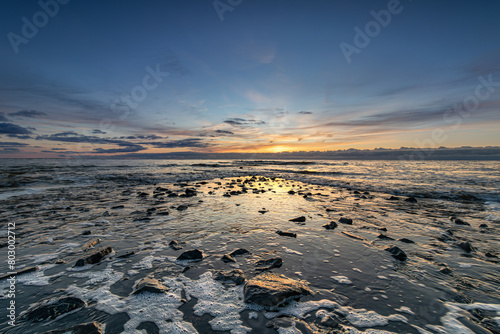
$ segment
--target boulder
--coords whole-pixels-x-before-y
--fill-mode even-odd
[[[353,221],[351,220],[353,219],[342,217],[339,219],[339,223],[352,225]]]
[[[273,268],[277,268],[281,267],[283,262],[282,258],[278,257],[275,258],[265,259],[254,262],[257,267],[256,270],[261,271],[269,270]]]
[[[89,255],[85,257],[81,258],[76,262],[74,266],[83,266],[87,264],[95,264],[100,262],[105,256],[113,251],[112,247],[109,246],[98,249]]]
[[[460,242],[456,245],[464,251],[468,253],[475,251],[474,247],[473,247],[469,241],[462,241],[464,242]]]
[[[188,251],[187,251],[181,254],[177,259],[179,261],[199,261],[203,259],[203,254],[200,250],[196,249]]]
[[[404,243],[415,243],[414,241],[406,238],[401,238],[397,240]]]
[[[339,225],[336,222],[332,221],[331,222],[322,226],[323,227],[326,229],[328,229],[328,230],[332,229],[332,230],[336,228]]]
[[[229,255],[234,256],[232,257],[237,256],[250,255],[251,253],[247,250],[242,248],[238,248],[240,249],[237,249],[230,253]]]
[[[143,292],[160,293],[166,293],[169,289],[161,284],[157,279],[149,278],[146,277],[139,281],[136,286],[134,291],[133,294],[138,294]]]
[[[273,273],[263,273],[249,280],[244,287],[244,299],[245,303],[252,303],[271,309],[283,306],[289,301],[294,299],[298,299],[303,296],[313,294],[312,290],[310,290],[305,281],[295,280],[282,275],[278,275]]]
[[[241,270],[237,269],[232,269],[234,270],[226,271],[216,271],[214,277],[215,275],[214,279],[219,281],[226,282],[232,282],[237,285],[241,285],[245,282],[245,278],[244,274]]]
[[[392,246],[385,249],[385,250],[389,252],[394,258],[398,260],[403,261],[407,260],[407,256],[404,252],[403,250],[396,246]]]
[[[289,220],[289,221],[294,222],[305,222],[306,220],[305,216],[299,216],[301,217],[297,217]]]

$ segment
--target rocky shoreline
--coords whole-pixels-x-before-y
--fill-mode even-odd
[[[400,197],[389,194],[307,184],[296,181],[256,175],[243,177],[165,184],[131,186],[114,182],[102,182],[99,186],[48,190],[42,195],[29,195],[0,201],[0,220],[16,223],[17,256],[16,299],[18,313],[15,327],[0,319],[0,331],[7,333],[194,333],[434,333],[459,330],[482,333],[499,333],[500,300],[498,270],[499,256],[498,221],[487,221],[480,202],[440,200],[416,197]],[[6,307],[9,274],[0,277],[1,307]],[[1,264],[0,275],[9,272],[6,265]]]

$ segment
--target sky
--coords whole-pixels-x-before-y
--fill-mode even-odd
[[[243,0],[187,1],[7,0],[0,2],[0,158],[55,158],[76,155],[100,156],[178,152],[252,152],[315,151],[411,147],[419,148],[500,146],[500,1],[312,1],[281,0],[271,1]]]

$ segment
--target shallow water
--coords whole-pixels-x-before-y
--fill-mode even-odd
[[[500,309],[498,257],[499,253],[498,178],[494,171],[498,164],[490,162],[432,162],[425,166],[420,163],[403,168],[399,162],[356,162],[340,163],[334,162],[290,163],[178,161],[173,164],[157,161],[150,165],[145,161],[93,161],[85,166],[69,166],[53,161],[43,161],[41,171],[33,174],[36,163],[25,163],[30,182],[15,181],[18,185],[4,188],[0,220],[16,223],[16,268],[38,265],[39,271],[18,276],[16,285],[17,327],[9,326],[5,317],[0,320],[0,330],[9,333],[33,333],[65,328],[84,322],[97,321],[104,324],[106,333],[135,333],[143,326],[166,333],[208,333],[230,331],[234,333],[295,333],[293,328],[266,328],[267,322],[280,314],[301,318],[318,332],[341,332],[320,325],[317,320],[325,313],[340,316],[342,329],[348,332],[365,331],[369,328],[398,333],[473,333],[479,325],[494,332]],[[242,286],[229,286],[213,280],[212,271],[220,269],[240,268],[248,279],[257,274],[254,261],[280,255],[283,265],[270,271],[308,282],[315,293],[278,311],[270,312],[242,302]],[[37,301],[51,297],[67,295],[76,296],[87,302],[88,306],[55,320],[37,323],[21,320],[20,314]],[[98,264],[73,269],[84,242],[100,238],[100,245],[113,246],[114,252]],[[131,295],[135,281],[152,275],[171,289],[166,295],[149,294]],[[174,261],[184,250],[201,249],[206,257],[201,261],[187,265]],[[247,248],[253,255],[236,258],[236,263],[223,263],[219,257],[238,248]],[[196,188],[197,197],[169,197],[154,191],[159,185],[181,195],[185,188]],[[406,262],[397,261],[384,249],[391,245],[399,246],[409,256]],[[341,224],[334,230],[326,230],[321,226],[342,217],[352,218],[353,225]],[[2,310],[8,305],[8,285],[5,280],[0,282]],[[467,239],[476,250],[468,254],[456,245]],[[40,192],[13,196],[13,192],[31,188],[44,187]],[[167,245],[172,240],[185,242],[183,250],[174,250]],[[437,239],[448,229],[453,230],[453,239],[442,241]],[[448,218],[454,214],[471,225],[457,225]],[[277,230],[297,233],[297,238],[278,236]],[[226,197],[227,192],[241,190],[244,185],[248,192]],[[307,217],[303,225],[288,220],[299,216]],[[406,195],[416,195],[418,203],[405,202]],[[131,251],[136,253],[125,260],[117,257]],[[445,265],[452,270],[451,274],[439,273]],[[398,200],[387,200],[392,194],[404,195]],[[410,238],[415,244],[402,243],[399,238]],[[2,170],[16,170],[13,161]],[[10,271],[2,261],[0,273]],[[381,232],[394,240],[378,239]],[[309,195],[289,194],[289,189]],[[4,246],[0,251],[7,259],[7,250]],[[454,181],[452,171],[461,170]],[[187,206],[186,210],[176,210],[179,205]],[[56,181],[47,183],[49,174]],[[467,180],[476,180],[472,187]],[[158,215],[167,210],[170,215]]]

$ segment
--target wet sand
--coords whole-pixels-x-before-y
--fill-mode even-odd
[[[16,270],[37,266],[39,270],[16,276],[16,326],[11,328],[6,317],[0,319],[0,331],[7,333],[40,333],[91,322],[98,322],[105,333],[220,333],[369,333],[426,333],[469,332],[499,333],[499,222],[486,221],[482,202],[424,198],[411,201],[385,193],[315,185],[259,175],[172,184],[138,185],[103,182],[96,186],[53,189],[43,193],[9,198],[0,203],[0,218],[5,223],[16,222]],[[241,269],[247,281],[261,273],[256,262],[277,257],[282,259],[282,265],[265,271],[304,281],[314,293],[271,310],[244,301],[245,283],[240,285],[214,280],[217,270]],[[86,304],[52,319],[37,322],[26,319],[27,310],[41,300],[69,296],[82,300]],[[155,278],[169,290],[165,293],[133,293],[135,284],[145,277]],[[78,260],[96,250],[108,246],[114,250],[97,263],[75,266]],[[182,253],[194,249],[203,252],[203,260],[194,262],[176,261]],[[9,283],[4,278],[0,283],[0,308],[7,308]],[[242,247],[252,254],[234,257],[235,262],[223,262],[220,257]],[[407,260],[400,261],[385,249],[395,245],[406,254]],[[1,262],[0,273],[8,273],[7,263]],[[177,240],[180,249],[175,249],[168,244]],[[7,259],[7,248],[4,243],[0,249]],[[323,226],[335,222],[337,226],[329,230]],[[304,216],[297,222],[289,220]]]

